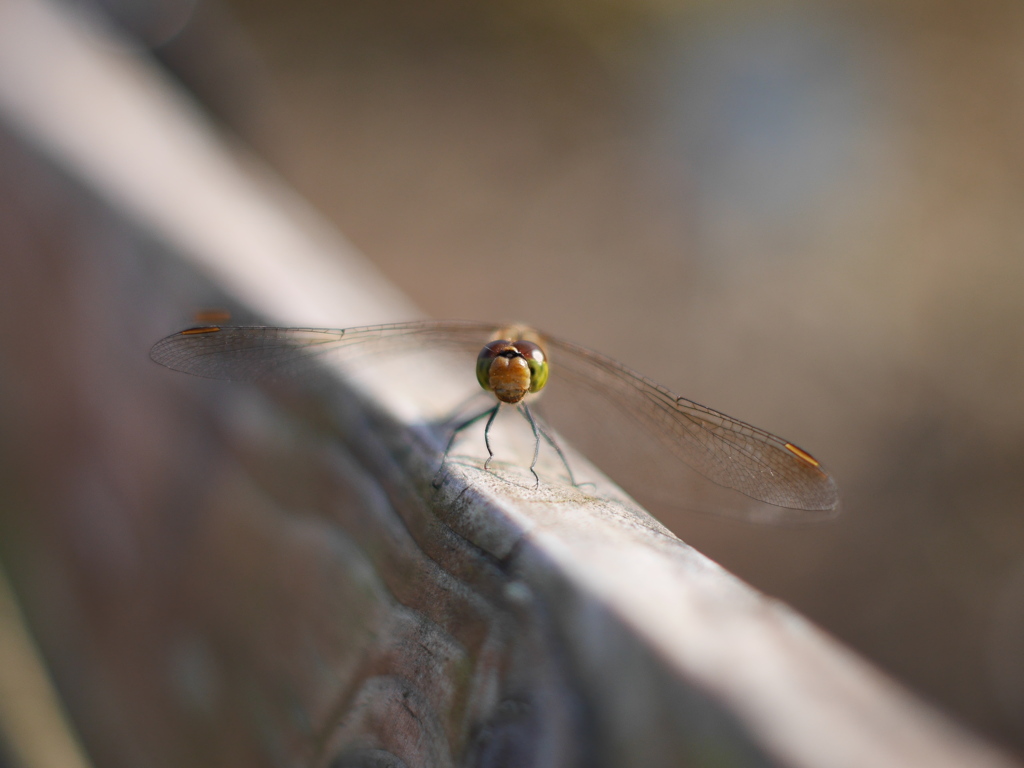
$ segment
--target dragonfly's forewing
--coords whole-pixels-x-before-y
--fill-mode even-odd
[[[153,360],[171,369],[207,378],[241,381],[258,381],[270,378],[291,378],[308,372],[321,360],[334,356],[341,361],[355,360],[364,355],[391,351],[447,349],[475,354],[491,337],[495,326],[479,323],[452,321],[418,321],[344,329],[291,328],[251,326],[221,327],[214,326],[189,329],[165,338],[155,344],[150,354]]]

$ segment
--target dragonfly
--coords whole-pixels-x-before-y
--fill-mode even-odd
[[[484,433],[489,462],[494,457],[488,434],[500,408],[518,408],[533,429],[535,448],[531,470],[534,474],[542,438],[558,452],[573,485],[577,485],[569,463],[547,425],[549,421],[572,441],[601,447],[608,461],[626,464],[629,471],[643,478],[627,488],[634,496],[656,499],[657,503],[765,522],[795,522],[831,518],[839,504],[838,486],[821,461],[792,442],[676,394],[605,355],[521,325],[500,326],[472,321],[416,321],[339,329],[206,325],[188,328],[158,341],[151,349],[151,359],[168,368],[204,378],[254,382],[302,374],[329,356],[350,364],[367,354],[458,352],[467,358],[467,379],[473,372],[468,356],[476,356],[475,375],[477,385],[497,401],[453,428],[442,461],[442,467],[459,432],[486,418]],[[540,420],[529,408],[534,401],[548,407]]]

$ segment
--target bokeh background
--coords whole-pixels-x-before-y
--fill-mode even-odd
[[[845,514],[832,525],[775,529],[686,517],[664,520],[680,536],[759,588],[783,599],[934,703],[988,736],[1024,755],[1024,6],[1016,0],[863,0],[859,2],[627,0],[291,0],[105,0],[100,7],[153,51],[233,135],[267,159],[431,316],[523,321],[605,352],[687,396],[785,436],[824,458],[841,482]]]

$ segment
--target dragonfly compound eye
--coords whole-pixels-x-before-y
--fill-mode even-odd
[[[477,357],[476,374],[478,382],[483,389],[487,391],[492,391],[492,386],[490,380],[490,373],[491,365],[495,358],[500,355],[502,351],[510,347],[510,342],[506,340],[495,340],[485,345]]]
[[[524,340],[520,340],[513,343],[513,347],[527,362],[530,372],[530,381],[529,392],[534,393],[539,392],[546,384],[549,374],[549,366],[543,349],[536,343]]]

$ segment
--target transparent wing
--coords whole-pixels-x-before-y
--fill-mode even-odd
[[[671,471],[672,461],[680,462],[719,486],[737,491],[750,499],[786,509],[828,513],[839,505],[837,486],[822,464],[793,444],[766,431],[679,396],[617,362],[598,353],[564,341],[546,338],[551,362],[550,420],[571,439],[585,431],[622,434],[639,430],[643,437],[616,447],[619,454],[638,449],[640,454],[626,457],[634,464],[649,467],[651,474]],[[574,410],[589,430],[562,420],[558,413]],[[827,516],[810,514],[803,518]],[[601,406],[592,405],[596,397]]]
[[[324,356],[337,354],[343,359],[384,350],[449,348],[468,352],[475,356],[483,345],[492,338],[495,326],[481,323],[450,321],[422,321],[340,329],[290,328],[250,326],[223,327],[213,326],[188,329],[162,339],[153,346],[149,355],[155,362],[177,371],[207,378],[241,381],[251,381],[300,375],[308,371]]]

